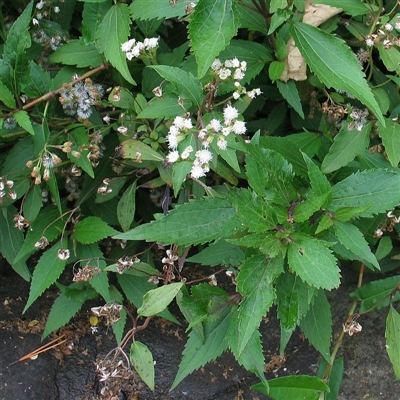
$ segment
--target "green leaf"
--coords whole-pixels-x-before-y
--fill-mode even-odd
[[[285,68],[285,63],[280,61],[272,61],[269,66],[268,70],[268,74],[271,81],[273,82],[277,81],[280,77]],[[285,99],[285,95],[281,92],[280,87],[279,80],[277,84],[277,85],[282,95]],[[288,88],[284,87],[283,90],[287,89]],[[285,94],[287,94],[286,91]],[[304,114],[303,117],[304,119]]]
[[[291,165],[277,152],[257,146],[248,146],[248,154],[246,158],[246,174],[248,178],[249,184],[254,191],[261,197],[265,197],[267,188],[271,190],[275,193],[273,200],[279,204],[289,205],[295,196],[295,191],[291,183],[294,176]]]
[[[305,235],[299,234],[293,234],[292,238],[293,242],[289,245],[288,252],[288,260],[290,268],[303,280],[312,286],[329,290],[339,287],[340,281],[340,271],[336,263],[336,259],[328,248],[320,241]]]
[[[0,101],[4,103],[7,107],[12,109],[17,107],[16,106],[15,99],[13,94],[4,83],[0,80]]]
[[[393,248],[392,240],[389,236],[384,236],[380,238],[378,246],[375,253],[376,258],[380,261],[390,254]]]
[[[182,289],[183,283],[173,283],[159,287],[155,289],[149,291],[144,295],[143,299],[143,303],[137,311],[138,316],[144,316],[146,317],[155,315],[165,310],[172,300],[176,297],[177,293]]]
[[[24,238],[23,232],[15,228],[13,218],[17,213],[17,209],[11,205],[12,206],[0,208],[0,232],[1,254],[21,277],[28,281],[30,280],[31,275],[26,265],[23,261],[17,259],[17,256],[23,244]]]
[[[129,230],[131,226],[134,219],[135,211],[135,206],[136,186],[137,186],[136,181],[130,185],[124,192],[121,198],[118,203],[117,212],[118,220],[120,224],[123,231]]]
[[[400,126],[398,122],[393,120],[389,118],[385,118],[386,126],[382,125],[379,121],[377,124],[378,133],[382,140],[382,142],[385,147],[385,151],[390,162],[393,167],[397,167],[400,161]]]
[[[155,66],[150,66],[150,68],[154,69],[157,73],[165,79],[173,83],[176,87],[177,93],[179,97],[190,100],[194,104],[198,107],[200,107],[202,103],[203,99],[203,89],[201,84],[192,74],[181,69],[181,68],[164,65],[159,65]]]
[[[353,52],[347,46],[344,41],[336,37],[308,24],[298,22],[294,22],[291,29],[296,45],[312,71],[317,75],[318,79],[328,87],[332,87],[337,90],[344,90],[351,94],[371,109],[380,122],[384,125],[384,120],[378,104],[375,99],[358,62]]]
[[[121,49],[121,44],[127,41],[130,30],[130,12],[127,5],[122,3],[118,3],[109,9],[103,19],[97,31],[97,44],[107,59],[121,74],[130,84],[135,84],[135,82],[132,78],[127,65],[127,61],[125,53]]]
[[[300,323],[300,327],[309,341],[321,354],[327,362],[330,362],[330,347],[332,335],[332,318],[330,305],[323,290],[319,290],[317,294],[315,295],[310,308],[305,316]]]
[[[62,289],[62,292],[54,302],[47,318],[46,325],[42,336],[42,340],[48,336],[51,333],[67,324],[78,312],[86,301],[97,296],[97,292],[86,285],[72,283],[68,288]]]
[[[392,305],[390,308],[386,321],[386,328],[385,332],[386,342],[386,349],[393,367],[396,379],[400,381],[400,315]]]
[[[166,2],[163,0],[135,0],[130,6],[133,20],[139,19],[143,20],[158,19],[166,19],[178,17],[178,18],[182,17],[186,14],[185,9],[187,3],[178,1],[173,7],[168,1]],[[195,0],[194,3],[197,3],[198,0]]]
[[[204,76],[214,60],[219,54],[229,43],[232,37],[236,35],[239,24],[235,1],[230,0],[200,0],[192,13],[189,28],[189,38],[191,42],[191,48],[195,55],[198,66],[198,77],[201,78]]]
[[[275,400],[299,399],[304,400],[318,400],[320,391],[329,392],[329,388],[320,378],[304,375],[293,375],[269,380],[269,385],[270,389],[268,393],[265,387],[261,384],[251,386],[251,389],[256,390],[270,397]]]
[[[330,191],[324,194],[319,196],[311,196],[305,200],[299,203],[294,209],[293,216],[293,220],[296,222],[303,222],[307,220],[316,212],[320,210],[327,201],[330,196]]]
[[[151,390],[154,390],[154,377],[155,379],[154,363],[152,354],[146,345],[138,341],[134,341],[131,346],[130,351],[130,360],[135,369],[139,375]]]
[[[388,70],[393,72],[395,71],[397,75],[400,74],[400,53],[396,47],[384,48],[383,44],[378,44],[377,47],[381,59],[387,69]]]
[[[339,132],[335,137],[334,142],[329,149],[329,153],[325,157],[322,163],[321,168],[322,172],[326,174],[333,172],[353,161],[356,156],[364,151],[369,146],[369,135],[373,124],[366,124],[360,132],[355,129],[350,129],[348,124],[343,125]]]
[[[309,286],[298,277],[297,275],[286,272],[277,279],[276,286],[278,313],[278,317],[280,320],[281,327],[287,330],[292,330],[296,327],[307,312],[309,307]]]
[[[243,261],[245,257],[243,252],[238,245],[232,244],[227,242],[223,240],[220,240],[215,243],[210,245],[198,253],[186,259],[186,262],[190,262],[197,263],[203,265],[215,266],[220,265],[228,266],[231,265],[237,265]]]
[[[362,0],[316,0],[314,4],[323,4],[328,5],[332,7],[342,8],[345,13],[349,15],[354,16],[369,14],[370,10],[366,4],[364,4]]]
[[[79,127],[70,132],[71,138],[73,142],[72,150],[76,151],[80,154],[79,158],[71,153],[67,153],[67,157],[74,163],[84,171],[92,178],[94,178],[94,173],[92,165],[88,157],[90,145],[88,136],[85,129],[83,127]]]
[[[375,311],[387,306],[390,304],[390,294],[394,291],[396,287],[400,282],[400,276],[395,276],[373,281],[362,286],[349,294],[352,297],[360,301],[360,312],[362,312],[373,309]],[[396,301],[400,299],[400,294],[398,291],[391,300]]]
[[[49,61],[53,63],[60,63],[64,65],[75,65],[79,68],[83,68],[87,67],[94,68],[102,64],[102,60],[99,53],[94,44],[86,44],[81,40],[77,39],[75,40],[71,40],[57,49],[57,50],[49,56]]]
[[[66,220],[65,216],[61,217],[57,208],[53,205],[43,208],[40,218],[38,218],[33,222],[24,242],[15,259],[15,262],[25,259],[31,254],[37,251],[34,244],[39,241],[42,236],[45,236],[48,240],[50,242],[59,236],[63,229]]]
[[[266,315],[274,300],[275,296],[274,290],[272,285],[273,275],[275,268],[275,264],[283,264],[283,258],[276,258],[271,260],[267,260],[264,255],[258,255],[246,259],[240,268],[240,271],[237,277],[237,290],[244,296],[237,311],[237,315],[231,319],[231,323],[227,335],[229,346],[237,359],[241,356],[251,338],[260,325],[262,317]]]
[[[23,110],[18,110],[13,116],[18,124],[32,135],[36,134],[35,133],[33,126],[28,113],[27,112]]]
[[[111,0],[107,0],[101,1],[101,0],[94,3],[86,1],[83,8],[82,17],[82,36],[86,43],[91,43],[95,41],[96,31],[103,17],[111,6]]]
[[[246,28],[250,31],[257,31],[262,33],[267,36],[269,34],[267,30],[267,26],[266,25],[265,20],[259,12],[250,8],[252,4],[251,0],[242,0],[238,5],[238,14],[240,22],[240,28]]]
[[[231,236],[234,230],[239,230],[239,222],[235,216],[236,213],[228,201],[220,198],[212,198],[208,197],[202,200],[193,200],[188,203],[183,204],[170,211],[168,215],[150,223],[141,225],[127,232],[114,236],[118,239],[155,241],[167,244],[175,244],[185,246],[190,245],[194,245]]]
[[[30,77],[29,81],[24,84],[22,88],[26,95],[30,97],[39,97],[43,95],[52,90],[52,85],[50,76],[42,67],[35,63],[36,62],[31,61],[29,67],[29,73]]]
[[[213,322],[204,324],[204,340],[199,336],[195,330],[191,331],[183,353],[183,357],[179,367],[179,369],[170,390],[172,390],[187,376],[195,370],[203,366],[208,362],[214,360],[221,355],[223,351],[227,349],[227,344],[225,337],[231,318],[231,314],[228,308],[223,315]]]
[[[231,190],[229,193],[229,199],[236,210],[238,217],[249,230],[251,232],[264,232],[273,228],[277,225],[277,221],[273,207],[265,202],[264,199],[257,195],[249,189],[241,189],[239,190]]]
[[[83,244],[87,244],[94,243],[105,238],[109,236],[116,235],[117,231],[111,227],[101,219],[93,216],[90,216],[80,221],[75,225],[74,234],[74,238],[79,242]]]
[[[330,366],[330,372],[328,378],[326,382],[329,386],[330,392],[325,395],[325,400],[337,400],[343,378],[344,362],[343,358],[336,358],[332,366]],[[317,377],[323,379],[324,375],[329,363],[322,359],[321,359],[317,373]]]
[[[308,174],[313,191],[317,196],[321,196],[327,193],[331,193],[331,186],[328,180],[315,163],[304,153],[301,153],[307,166]],[[329,202],[331,199],[331,194],[329,197]]]
[[[53,198],[58,208],[60,214],[62,214],[62,208],[60,194],[58,187],[57,179],[53,168],[50,168],[49,173],[50,171],[50,178],[47,182],[48,187]]]
[[[372,264],[375,268],[380,269],[379,264],[375,256],[372,252],[364,236],[356,226],[352,224],[347,222],[343,222],[335,221],[334,226],[335,235],[339,240],[342,245],[347,249],[355,254],[357,260],[370,265]]]
[[[129,139],[122,142],[120,146],[120,152],[122,158],[126,158],[134,160],[137,162],[148,161],[164,161],[164,156],[163,156],[154,150],[149,146],[138,140],[133,139]]]
[[[43,205],[40,185],[32,185],[26,195],[23,205],[23,214],[26,219],[32,224],[38,215]]]
[[[338,183],[332,187],[332,202],[330,206],[330,211],[334,212],[340,208],[347,207],[360,207],[371,206],[366,210],[358,215],[362,217],[370,217],[374,214],[385,212],[394,208],[400,203],[400,194],[399,190],[400,184],[400,174],[392,171],[376,169],[378,170],[365,170],[351,175]]]
[[[59,278],[64,269],[66,264],[66,260],[60,260],[58,257],[58,250],[63,249],[67,249],[67,242],[64,240],[56,243],[49,249],[43,253],[34,269],[30,291],[28,300],[23,311],[24,314],[28,309],[39,296]]]
[[[293,80],[289,80],[289,81],[285,83],[279,80],[276,81],[278,89],[282,96],[289,104],[299,115],[300,117],[304,119],[304,113],[302,108],[301,101],[296,84]],[[277,79],[281,76],[279,75]]]
[[[146,106],[137,116],[138,119],[147,118],[173,118],[178,115],[182,114],[183,110],[182,106],[178,104],[178,97],[175,95],[164,94],[162,98],[155,97],[148,102]],[[187,98],[184,102],[184,106],[187,110],[191,108],[192,104]]]

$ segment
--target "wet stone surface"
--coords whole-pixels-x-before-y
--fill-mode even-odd
[[[58,332],[58,336],[64,334],[67,341],[58,347],[39,355],[36,359],[10,364],[56,337],[52,336],[42,343],[41,339],[46,317],[57,294],[55,290],[46,293],[22,316],[22,311],[26,302],[29,286],[6,267],[0,265],[0,341],[1,345],[0,368],[0,400],[94,400],[98,399],[161,400],[243,400],[268,399],[264,396],[250,390],[250,386],[258,382],[255,376],[241,368],[230,353],[226,353],[214,362],[208,364],[188,377],[173,391],[169,391],[177,371],[186,339],[184,329],[159,319],[152,320],[146,330],[139,332],[137,338],[149,347],[156,362],[156,389],[152,393],[135,374],[128,379],[116,379],[105,396],[100,395],[105,384],[99,382],[95,370],[95,363],[116,346],[111,328],[100,324],[98,333],[92,333],[89,322],[91,304],[87,304],[68,326]],[[345,374],[338,400],[378,399],[391,400],[400,398],[400,383],[395,381],[393,372],[386,353],[384,333],[387,308],[363,317],[359,321],[363,327],[362,332],[351,337],[346,336],[340,354],[345,359]],[[285,363],[279,356],[279,323],[273,315],[262,323],[263,345],[268,369],[267,378],[292,374],[315,374],[319,360],[317,352],[305,341],[300,332],[295,332],[287,350]],[[346,294],[356,287],[357,275],[351,272],[345,274],[342,289],[328,294],[332,302],[336,336],[351,304],[351,298]]]

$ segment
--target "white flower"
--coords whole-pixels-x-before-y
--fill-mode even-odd
[[[223,138],[219,138],[217,142],[217,147],[221,150],[226,150],[227,148],[227,141]]]
[[[208,150],[204,149],[200,150],[199,149],[196,153],[196,157],[199,161],[202,164],[206,164],[210,162],[211,161],[213,157],[212,153]]]
[[[400,30],[400,21],[396,21],[395,25],[395,29],[398,30]]]
[[[223,65],[219,58],[216,58],[213,62],[211,66],[211,69],[215,71],[218,71],[222,66]]]
[[[235,100],[239,99],[240,97],[240,93],[236,91],[232,93],[232,95]]]
[[[232,127],[228,126],[229,127],[225,127],[222,129],[222,133],[224,136],[228,136],[231,133],[232,129]]]
[[[177,161],[179,158],[179,153],[176,149],[175,151],[171,151],[166,157],[166,158],[169,163],[173,163]]]
[[[128,130],[128,128],[124,126],[119,126],[117,129],[117,131],[121,134],[125,136],[127,134]]]
[[[192,122],[190,118],[188,118],[184,120],[184,126],[182,126],[186,129],[192,129],[193,127]]]
[[[181,155],[182,160],[183,159],[187,159],[189,157],[191,152],[193,152],[193,147],[191,146],[189,146],[185,148]]]
[[[240,80],[244,78],[245,76],[244,72],[241,69],[237,68],[234,73],[234,79],[236,80]]]
[[[178,136],[173,134],[168,134],[170,135],[167,135],[166,139],[168,143],[168,147],[171,149],[177,150],[176,149],[178,145],[179,141],[179,140]]]
[[[63,260],[67,260],[70,256],[70,251],[67,249],[59,249],[57,255],[58,259]]]
[[[221,122],[217,119],[212,119],[209,124],[212,129],[216,132],[220,131],[222,128]]]
[[[387,23],[384,25],[385,30],[389,32],[391,32],[393,30],[393,26],[391,24]]]
[[[39,25],[39,21],[35,18],[33,18],[32,21],[33,25]]]
[[[367,38],[365,41],[366,45],[369,47],[370,47],[374,46],[374,40],[371,38]]]
[[[147,51],[158,46],[158,42],[159,38],[145,38],[144,41],[144,45]]]
[[[237,109],[236,108],[229,105],[227,106],[226,106],[223,112],[224,117],[225,121],[225,124],[229,124],[232,120],[237,118],[239,114]]]
[[[131,50],[131,48],[135,45],[136,41],[135,39],[131,39],[121,45],[121,49],[123,52],[127,52]]]
[[[179,135],[180,133],[180,129],[175,125],[171,125],[169,129],[169,134],[174,135]]]
[[[193,178],[197,179],[206,175],[205,172],[201,166],[194,164],[192,167],[191,171],[190,173]]]
[[[54,12],[57,13],[61,12],[60,11],[60,8],[57,6],[54,7]]]
[[[174,125],[180,129],[182,129],[183,128],[185,123],[185,119],[183,117],[179,116],[178,116],[174,118],[173,125]]]
[[[242,61],[240,64],[240,67],[242,71],[246,71],[247,67],[247,63],[246,61]]]
[[[241,64],[239,60],[236,57],[232,59],[232,67],[234,68],[238,68],[240,65]]]
[[[221,68],[218,73],[221,80],[225,80],[232,74],[230,69],[225,68]]]
[[[225,61],[224,64],[226,68],[233,68],[233,60],[229,60],[229,59]]]
[[[207,129],[201,129],[198,133],[198,138],[201,140],[205,139],[207,135]]]
[[[243,121],[236,121],[233,126],[232,129],[235,134],[244,134],[246,131],[245,122]]]

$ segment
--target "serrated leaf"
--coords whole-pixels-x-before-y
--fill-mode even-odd
[[[277,152],[257,146],[248,146],[248,154],[246,158],[246,174],[251,187],[260,197],[265,197],[267,188],[273,191],[275,195],[273,201],[279,204],[289,205],[292,199],[295,198],[295,190],[291,183],[294,176],[292,166]]]
[[[326,382],[329,386],[330,392],[325,395],[325,400],[337,400],[343,378],[344,362],[343,358],[336,358],[333,363],[330,367],[330,372],[328,378]],[[317,375],[319,378],[324,379],[325,371],[327,371],[328,366],[331,361],[327,362],[323,359],[321,359],[318,369]]]
[[[139,375],[151,390],[154,390],[154,381],[155,377],[154,364],[152,353],[146,345],[140,342],[135,340],[132,344],[130,348],[130,360],[135,369]]]
[[[334,212],[340,208],[347,207],[363,207],[370,206],[367,210],[359,214],[360,217],[370,217],[374,214],[385,212],[394,208],[400,203],[400,174],[392,171],[376,169],[377,170],[367,170],[355,173],[341,181],[332,187],[332,201],[330,207],[330,211]]]
[[[195,55],[198,66],[198,77],[201,78],[204,76],[214,60],[219,54],[229,43],[232,37],[236,35],[239,24],[235,2],[231,0],[199,0],[191,16],[191,20],[189,26],[189,38],[191,42],[191,48]]]
[[[173,118],[178,115],[182,113],[183,110],[181,105],[178,104],[178,97],[165,94],[162,99],[155,97],[148,102],[146,106],[137,116],[138,119],[147,118]],[[185,109],[191,109],[192,103],[188,99],[184,99],[184,105]]]
[[[0,208],[0,233],[1,253],[2,255],[19,275],[27,281],[29,281],[31,276],[30,272],[26,266],[25,262],[17,259],[18,254],[23,244],[24,240],[23,232],[14,227],[15,222],[13,220],[14,216],[18,213],[17,209],[11,205],[12,206]]]
[[[381,59],[388,71],[396,72],[397,75],[400,74],[400,53],[396,47],[385,48],[382,44],[378,44],[377,47]]]
[[[121,44],[127,41],[130,30],[130,12],[128,6],[122,3],[119,3],[114,5],[108,10],[99,27],[97,33],[97,44],[107,59],[121,74],[129,83],[136,84],[132,77],[128,69],[126,55],[121,49]]]
[[[32,185],[25,197],[23,205],[23,214],[26,219],[32,224],[38,215],[43,204],[40,185]]]
[[[397,167],[400,161],[400,126],[398,122],[391,119],[385,118],[386,126],[384,126],[379,122],[377,123],[378,133],[382,140],[382,142],[385,147],[385,151],[390,162],[393,167]]]
[[[103,17],[111,6],[111,0],[107,0],[101,1],[101,0],[93,3],[86,1],[83,8],[82,17],[82,35],[84,40],[88,43],[92,43],[95,39],[96,31]]]
[[[279,79],[285,68],[285,63],[281,61],[272,61],[269,66],[268,69],[268,73],[269,77],[272,82],[276,81]],[[285,98],[285,95],[288,94],[286,91],[284,95],[280,89],[280,85],[278,80],[277,85],[283,97]],[[282,90],[288,89],[285,87]]]
[[[138,140],[133,139],[129,139],[122,142],[120,146],[121,157],[131,159],[137,162],[142,162],[143,160],[152,161],[164,161],[164,156],[163,156],[154,150],[149,146]]]
[[[236,217],[236,212],[229,202],[220,198],[212,198],[208,197],[202,200],[193,200],[188,203],[175,207],[168,215],[150,223],[141,225],[127,232],[114,236],[118,239],[155,241],[167,244],[175,244],[185,246],[209,242],[218,238],[221,239],[231,236],[234,231],[240,231],[239,227],[240,223]]]
[[[160,287],[149,291],[143,296],[143,303],[137,311],[138,316],[146,316],[146,317],[155,315],[165,310],[172,300],[176,297],[177,293],[182,289],[183,283],[173,283],[166,285]]]
[[[26,95],[30,97],[39,97],[45,94],[50,91],[52,87],[50,75],[40,66],[34,62],[32,60],[29,65],[29,74],[30,78],[29,81],[24,84],[22,88]]]
[[[226,242],[228,241],[220,240],[215,243],[210,245],[198,253],[186,259],[186,262],[198,263],[202,265],[216,266],[219,265],[237,265],[243,261],[245,257],[244,253],[238,245],[233,244]]]
[[[13,116],[16,121],[21,127],[27,131],[32,135],[36,134],[35,133],[33,126],[28,113],[27,112],[23,110],[18,110]]]
[[[0,101],[4,103],[8,108],[12,109],[16,108],[16,106],[15,99],[13,94],[4,83],[0,80]]]
[[[345,222],[357,216],[370,208],[370,204],[366,206],[362,206],[358,207],[357,206],[351,207],[346,207],[340,208],[334,212],[334,219],[338,221]]]
[[[57,179],[53,168],[50,168],[49,173],[50,171],[50,178],[47,182],[48,187],[50,191],[50,193],[54,200],[58,208],[60,215],[62,214],[62,208],[60,194],[58,187]]]
[[[71,137],[73,140],[73,145],[72,150],[76,151],[81,156],[77,157],[71,153],[67,153],[67,157],[74,163],[84,171],[92,178],[94,178],[94,173],[92,165],[88,157],[89,155],[89,147],[90,149],[89,139],[85,129],[86,128],[80,127],[75,129],[70,132]]]
[[[378,246],[375,252],[376,257],[379,261],[383,259],[387,256],[389,255],[393,248],[392,240],[389,236],[384,236],[380,238]]]
[[[134,0],[130,7],[132,13],[132,17],[135,21],[135,19],[147,20],[154,19],[166,19],[178,17],[178,18],[182,17],[186,14],[185,9],[187,3],[183,2],[177,2],[173,6],[168,2],[163,1],[165,0]],[[194,3],[197,3],[198,0],[195,0]]]
[[[299,115],[300,117],[304,119],[304,113],[302,107],[301,101],[295,82],[292,80],[287,81],[286,83],[278,80],[276,82],[278,89],[282,96],[289,104]],[[275,79],[279,79],[280,75]],[[282,70],[281,74],[284,71]]]
[[[24,314],[35,300],[49,287],[57,280],[65,268],[66,260],[60,260],[58,257],[58,250],[63,249],[67,249],[67,243],[65,240],[56,243],[49,249],[43,253],[34,269],[30,290],[29,297],[23,311]]]
[[[393,367],[396,379],[400,381],[400,315],[393,306],[390,306],[389,312],[386,321],[386,328],[385,332],[386,342],[386,349]]]
[[[240,21],[240,28],[246,28],[250,31],[257,31],[262,33],[267,36],[269,34],[266,28],[265,20],[259,12],[249,7],[252,3],[251,0],[242,0],[238,5],[238,13]]]
[[[328,248],[320,241],[305,235],[299,234],[294,234],[292,238],[293,242],[289,245],[288,252],[288,257],[289,267],[303,280],[312,286],[329,290],[339,287],[340,281],[340,271],[336,263],[336,259]]]
[[[47,318],[46,325],[42,336],[42,340],[48,336],[51,333],[67,324],[76,314],[81,308],[86,301],[97,296],[97,292],[95,290],[81,284],[72,284],[62,292],[54,302]]]
[[[149,67],[154,69],[157,73],[165,79],[173,83],[176,87],[177,93],[179,97],[190,100],[194,104],[198,107],[200,107],[202,103],[203,99],[203,89],[201,84],[192,74],[181,69],[181,68],[164,65],[160,65],[154,66]]]
[[[323,290],[320,290],[315,296],[308,312],[300,322],[300,327],[309,341],[324,358],[328,362],[330,362],[330,348],[332,333],[332,318],[330,305]]]
[[[373,124],[369,124],[365,125],[361,131],[357,131],[356,129],[349,129],[348,124],[343,125],[338,134],[335,136],[334,141],[323,161],[321,167],[322,172],[326,174],[333,172],[353,161],[356,156],[364,151],[369,144],[369,135]]]
[[[314,4],[323,4],[328,5],[332,7],[342,8],[345,13],[349,15],[356,16],[360,15],[369,14],[370,10],[367,5],[362,2],[362,0],[316,0]]]
[[[330,196],[329,192],[319,196],[311,196],[305,200],[299,203],[294,209],[293,216],[293,220],[296,222],[303,222],[310,218],[314,213],[320,210],[327,201]]]
[[[354,291],[348,294],[352,297],[360,301],[361,302],[359,311],[362,312],[373,309],[375,311],[387,306],[390,302],[390,295],[396,287],[400,282],[400,276],[395,276],[382,279],[376,280],[363,285]],[[400,294],[398,291],[391,300],[396,301],[400,299]]]
[[[266,315],[274,300],[275,296],[274,290],[272,285],[273,275],[277,263],[283,264],[283,259],[279,258],[268,260],[262,255],[258,255],[246,259],[240,268],[240,271],[237,277],[238,286],[238,290],[244,297],[235,315],[232,319],[227,335],[229,346],[237,359],[241,356],[251,338],[260,325],[262,317]]]
[[[378,104],[375,99],[358,62],[354,54],[341,38],[336,37],[308,24],[294,21],[291,31],[297,46],[302,54],[311,70],[317,75],[318,79],[328,87],[332,87],[337,90],[344,90],[351,94],[371,109],[380,122],[384,125],[384,120]]]
[[[280,321],[281,328],[291,332],[296,327],[307,312],[309,307],[309,286],[296,275],[286,272],[277,279],[276,286],[278,313],[278,317]]]
[[[203,366],[208,362],[214,360],[221,355],[223,351],[227,349],[228,346],[225,337],[231,318],[231,313],[228,308],[220,318],[210,323],[205,323],[204,325],[205,336],[204,340],[193,330],[189,333],[189,338],[186,344],[182,360],[179,366],[179,369],[170,390],[172,390],[187,376],[195,370]]]
[[[75,225],[74,234],[74,238],[79,242],[83,244],[87,244],[94,243],[105,238],[109,236],[116,235],[117,231],[111,227],[101,219],[93,216],[90,216],[80,221]]]
[[[331,186],[328,180],[315,163],[308,157],[306,153],[301,153],[307,166],[308,174],[310,180],[311,186],[315,194],[318,196],[320,196],[332,191],[331,190]]]
[[[318,400],[320,391],[329,392],[329,387],[320,379],[315,377],[304,375],[293,375],[269,380],[269,393],[266,389],[263,384],[259,384],[251,386],[251,389],[256,390],[270,397],[275,400],[299,399],[304,400]]]
[[[347,249],[355,254],[357,260],[370,265],[372,264],[375,268],[380,269],[379,264],[375,256],[372,252],[364,236],[356,226],[350,223],[346,222],[335,221],[334,226],[335,235],[339,240],[342,245]]]
[[[136,189],[136,181],[130,185],[124,192],[121,198],[118,203],[117,212],[118,220],[120,224],[123,231],[129,230],[131,226],[134,219],[135,211],[135,207],[136,201],[135,203]]]
[[[124,333],[127,317],[127,313],[126,311],[123,307],[120,313],[120,318],[116,323],[112,324],[112,328],[118,345],[121,343],[122,337]],[[120,292],[114,285],[110,285],[109,289],[110,297],[111,301],[115,301],[116,303],[123,304],[124,300],[123,296]]]
[[[276,226],[277,222],[274,209],[271,205],[267,204],[264,200],[249,189],[241,189],[239,190],[231,190],[229,193],[229,199],[235,209],[236,209],[238,217],[250,232],[263,232],[272,229]]]
[[[94,44],[90,43],[88,44],[83,42],[82,40],[77,39],[75,40],[71,40],[57,49],[57,50],[49,56],[49,61],[53,63],[60,63],[64,65],[75,65],[79,68],[83,68],[87,67],[94,68],[102,64],[102,60],[99,53]]]

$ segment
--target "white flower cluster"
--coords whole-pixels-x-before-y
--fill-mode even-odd
[[[378,29],[375,33],[370,34],[365,37],[365,43],[368,47],[372,47],[379,44],[382,44],[384,48],[388,49],[394,46],[400,46],[400,39],[398,38],[392,33],[394,29],[396,30],[400,29],[400,25],[399,21],[396,21],[395,26],[389,23],[383,24],[382,29]]]
[[[121,50],[126,53],[126,57],[129,61],[130,59],[139,57],[141,53],[152,49],[157,47],[158,45],[159,38],[145,38],[143,42],[137,41],[135,39],[131,39],[121,45]]]
[[[368,110],[366,109],[362,110],[355,107],[354,107],[351,113],[350,112],[350,116],[352,119],[348,126],[350,130],[355,129],[360,132],[364,127],[368,121],[367,118],[369,114]]]
[[[215,59],[211,66],[211,70],[215,72],[221,81],[227,81],[229,77],[230,79],[234,80],[235,90],[233,93],[233,97],[235,100],[239,99],[241,95],[247,94],[247,96],[253,99],[254,98],[262,93],[259,88],[248,91],[242,85],[240,81],[244,79],[246,70],[247,70],[247,65],[246,61],[239,61],[235,56],[233,59],[229,59],[222,63],[220,59],[218,58]]]

